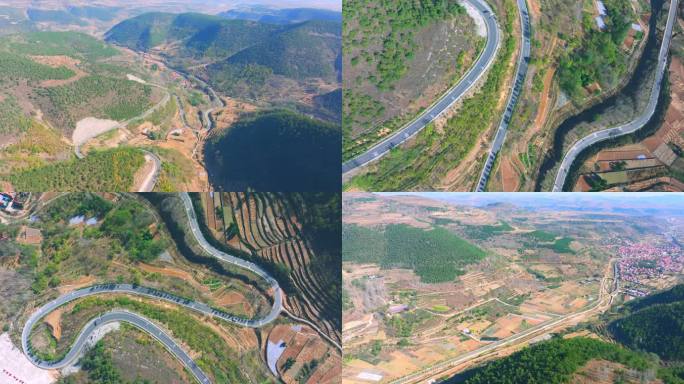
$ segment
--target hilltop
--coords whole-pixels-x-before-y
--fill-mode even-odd
[[[299,103],[307,104],[303,100],[306,87],[313,88],[315,94],[321,95],[339,87],[341,47],[341,23],[334,20],[311,20],[283,25],[194,13],[173,14],[167,13],[148,13],[120,22],[105,34],[105,39],[109,42],[136,50],[161,54],[174,66],[196,75],[229,96],[272,101],[286,103],[297,97]],[[286,98],[283,90],[290,90]]]
[[[297,8],[277,9],[255,6],[241,9],[234,9],[219,13],[218,16],[230,19],[236,19],[257,21],[265,23],[276,24],[283,24],[298,23],[306,21],[315,20],[331,21],[342,22],[342,16],[340,12],[330,10],[313,8]]]
[[[205,147],[207,169],[213,182],[222,189],[228,190],[287,191],[336,191],[339,187],[339,177],[338,173],[340,140],[338,127],[329,123],[284,110],[266,111],[244,116],[229,129],[212,136],[207,141]]]
[[[142,114],[162,97],[148,85],[129,80],[125,74],[134,73],[141,77],[145,76],[143,71],[127,67],[125,63],[121,63],[118,50],[94,37],[78,32],[66,31],[62,32],[32,32],[2,36],[0,41],[0,134],[4,138],[0,159],[6,165],[0,173],[0,181],[10,181],[14,187],[41,191],[46,185],[61,190],[85,189],[126,190],[132,188],[134,175],[144,162],[142,153],[121,148],[103,153],[80,164],[72,160],[73,139],[83,132],[85,128],[77,128],[85,121],[123,121]],[[108,159],[113,156],[119,160],[118,169]],[[108,64],[115,58],[120,63]]]
[[[623,310],[627,315],[610,323],[608,329],[617,340],[631,348],[655,353],[664,360],[673,361],[684,361],[684,305],[684,285],[678,285],[669,290],[626,304]]]

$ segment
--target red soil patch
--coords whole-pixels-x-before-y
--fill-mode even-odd
[[[502,190],[505,192],[514,192],[518,190],[519,186],[519,178],[515,168],[511,160],[508,156],[502,160],[501,164],[502,186]]]
[[[136,266],[147,272],[155,273],[159,273],[166,276],[175,277],[189,282],[194,281],[194,277],[190,273],[174,268],[164,267],[162,268],[142,263],[141,263]]]
[[[83,276],[78,279],[72,282],[62,285],[58,287],[58,291],[62,294],[67,293],[80,288],[91,285],[96,281],[95,277],[91,276]]]
[[[220,294],[216,300],[216,303],[220,305],[232,305],[240,303],[245,301],[244,295],[233,291],[231,291],[227,293],[224,292]]]
[[[44,318],[44,322],[48,325],[51,330],[53,336],[56,340],[60,340],[61,336],[61,316],[65,308],[58,308],[50,313]]]

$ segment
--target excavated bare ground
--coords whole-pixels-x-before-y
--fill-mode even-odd
[[[338,383],[341,371],[341,358],[329,345],[321,340],[316,331],[307,326],[278,325],[270,331],[268,337],[269,341],[274,344],[285,343],[286,348],[276,362],[276,366],[282,380],[287,384],[298,383],[296,376],[303,365],[315,359],[320,363],[306,383]],[[290,369],[283,371],[282,365],[290,358],[294,359],[295,363]]]

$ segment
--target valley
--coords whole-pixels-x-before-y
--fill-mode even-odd
[[[508,355],[527,345],[543,345],[555,335],[596,333],[591,325],[622,303],[672,287],[682,282],[684,262],[681,246],[676,241],[682,234],[681,210],[662,205],[652,207],[628,200],[626,196],[572,203],[576,199],[546,196],[541,200],[534,196],[505,198],[494,195],[480,199],[477,194],[345,194],[343,209],[343,340],[345,355],[343,383],[385,382],[389,383],[440,382],[493,359]],[[647,222],[643,217],[661,217]]]
[[[339,181],[335,178],[320,179],[319,175],[334,175],[331,165],[339,163],[334,148],[339,148],[339,89],[340,21],[333,11],[290,12],[285,19],[268,22],[246,20],[254,14],[211,15],[196,13],[145,13],[130,18],[131,8],[121,7],[105,21],[92,23],[99,29],[83,31],[69,22],[49,13],[50,22],[32,24],[32,30],[19,33],[1,31],[0,44],[5,53],[0,73],[5,74],[0,98],[2,138],[0,182],[5,190],[169,191],[248,187],[264,190],[334,190]],[[221,173],[223,162],[236,162],[223,156],[233,153],[233,147],[254,148],[266,137],[274,136],[273,143],[264,150],[274,158],[243,160],[247,166]],[[297,117],[270,121],[277,125],[251,124],[259,113]],[[281,173],[284,177],[269,184],[259,183],[261,172]],[[312,129],[317,133],[314,142],[295,142],[304,133]],[[154,37],[142,38],[151,23],[163,28]],[[248,127],[238,138],[228,137],[234,125]],[[318,180],[318,184],[301,186],[303,180]],[[313,164],[306,169],[295,171],[304,162]],[[81,18],[100,20],[89,12]],[[60,175],[73,174],[84,183]],[[71,8],[62,11],[71,14],[82,12]],[[102,158],[116,158],[116,162],[103,162]],[[266,8],[260,10],[265,16],[272,12]]]

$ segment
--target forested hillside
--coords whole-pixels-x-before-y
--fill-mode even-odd
[[[287,28],[260,42],[229,57],[219,65],[230,66],[258,65],[270,69],[273,73],[287,77],[301,80],[308,77],[335,78],[338,69],[335,64],[340,54],[339,48],[340,42],[340,27],[339,23],[323,21],[310,21]],[[209,68],[210,75],[215,68]]]
[[[228,20],[214,16],[195,13],[176,14],[156,12],[146,13],[119,23],[106,33],[105,39],[109,42],[135,49],[145,51],[166,42],[181,42],[181,54],[185,56],[198,57],[225,58],[259,42],[278,29],[274,26],[238,20]]]
[[[481,384],[508,384],[515,383],[538,384],[553,384],[570,383],[574,373],[592,359],[600,359],[618,363],[639,371],[654,369],[656,363],[649,359],[648,355],[628,350],[616,345],[593,339],[578,337],[569,339],[556,339],[531,346],[502,359],[487,364],[468,373],[463,377],[450,380],[449,383]]]
[[[345,2],[344,6],[345,20],[347,24],[345,30],[345,51],[350,53],[357,50],[351,60],[353,67],[363,61],[375,67],[374,73],[369,76],[369,80],[382,90],[387,90],[407,72],[409,63],[413,59],[417,44],[414,40],[414,32],[419,29],[437,20],[442,20],[465,12],[464,8],[456,2],[445,0],[436,0],[417,2],[406,0],[379,3],[367,0],[355,0]],[[379,52],[373,52],[378,41],[382,47]],[[357,27],[351,26],[358,23]],[[372,39],[374,44],[369,44]]]
[[[684,296],[684,285],[679,285],[672,289],[650,297],[630,303],[626,307],[630,313],[624,317],[610,323],[608,329],[617,340],[631,348],[655,353],[663,359],[670,361],[684,361]]]
[[[25,116],[17,103],[16,98],[8,95],[4,97],[4,100],[0,100],[0,134],[10,134],[20,132],[24,132],[31,126],[31,120]]]
[[[73,58],[90,62],[99,59],[108,58],[118,54],[118,51],[113,47],[89,35],[83,33],[68,31],[61,32],[57,31],[50,31],[48,32],[35,32],[6,36],[0,41],[0,45],[4,48],[16,54],[27,55],[42,55],[46,56],[65,55]]]
[[[342,22],[342,16],[340,12],[325,9],[307,8],[297,8],[275,9],[257,6],[249,9],[232,9],[217,15],[229,19],[236,19],[257,21],[272,24],[285,24],[298,23],[313,20],[335,21]]]
[[[36,93],[41,97],[38,103],[51,120],[54,125],[66,132],[72,130],[80,119],[90,116],[122,121],[135,117],[145,111],[150,105],[151,87],[135,82],[122,79],[94,75],[85,77],[67,85],[62,86],[38,89]]]
[[[4,94],[15,95],[14,100],[28,98],[32,105],[23,106],[24,114],[33,109],[40,109],[45,119],[67,136],[74,130],[77,122],[83,118],[91,117],[125,120],[141,113],[151,105],[152,90],[149,86],[125,79],[126,69],[115,65],[109,65],[109,70],[103,69],[101,61],[119,53],[116,49],[89,35],[75,32],[33,32],[22,34],[3,36],[0,40],[0,87]],[[6,100],[0,106],[0,114],[9,115],[16,114],[17,104]]]
[[[313,20],[300,23],[280,25],[248,20],[233,19],[193,13],[178,14],[158,13],[147,13],[118,23],[105,36],[107,41],[134,49],[146,51],[165,43],[175,43],[179,48],[166,55],[173,65],[192,71],[219,90],[231,96],[255,99],[267,94],[263,87],[276,76],[301,81],[306,79],[321,78],[328,82],[337,82],[341,69],[339,65],[341,53],[341,25],[340,21]]]
[[[414,117],[419,110],[430,104],[454,82],[468,66],[478,47],[478,38],[474,32],[476,28],[460,2],[445,0],[432,0],[420,1],[404,0],[396,1],[350,0],[343,3],[343,35],[345,96],[344,101],[344,160],[349,159],[373,145],[379,138],[400,127]]]
[[[56,68],[41,64],[22,56],[7,52],[3,52],[0,56],[0,74],[2,74],[2,78],[0,78],[0,83],[7,85],[15,81],[22,80],[32,81],[53,79],[58,80],[68,79],[76,74],[73,71],[65,67],[58,67]]]
[[[207,142],[205,148],[206,164],[212,183],[218,188],[226,190],[291,191],[338,191],[340,181],[339,172],[340,159],[339,155],[340,141],[339,128],[332,124],[310,118],[283,110],[278,110],[245,115],[229,129],[211,137]]]
[[[377,229],[362,227],[355,225],[343,225],[342,237],[343,241],[343,260],[365,263],[376,263],[385,268],[411,268],[425,283],[435,283],[452,281],[459,275],[463,274],[465,266],[482,260],[486,255],[485,251],[441,227],[437,227],[427,230],[417,228],[402,224],[391,224],[382,229]]]
[[[626,304],[625,308],[633,312],[635,312],[648,307],[660,304],[666,304],[684,301],[684,284],[679,284],[672,288],[659,293],[647,296],[638,300],[633,301]]]

